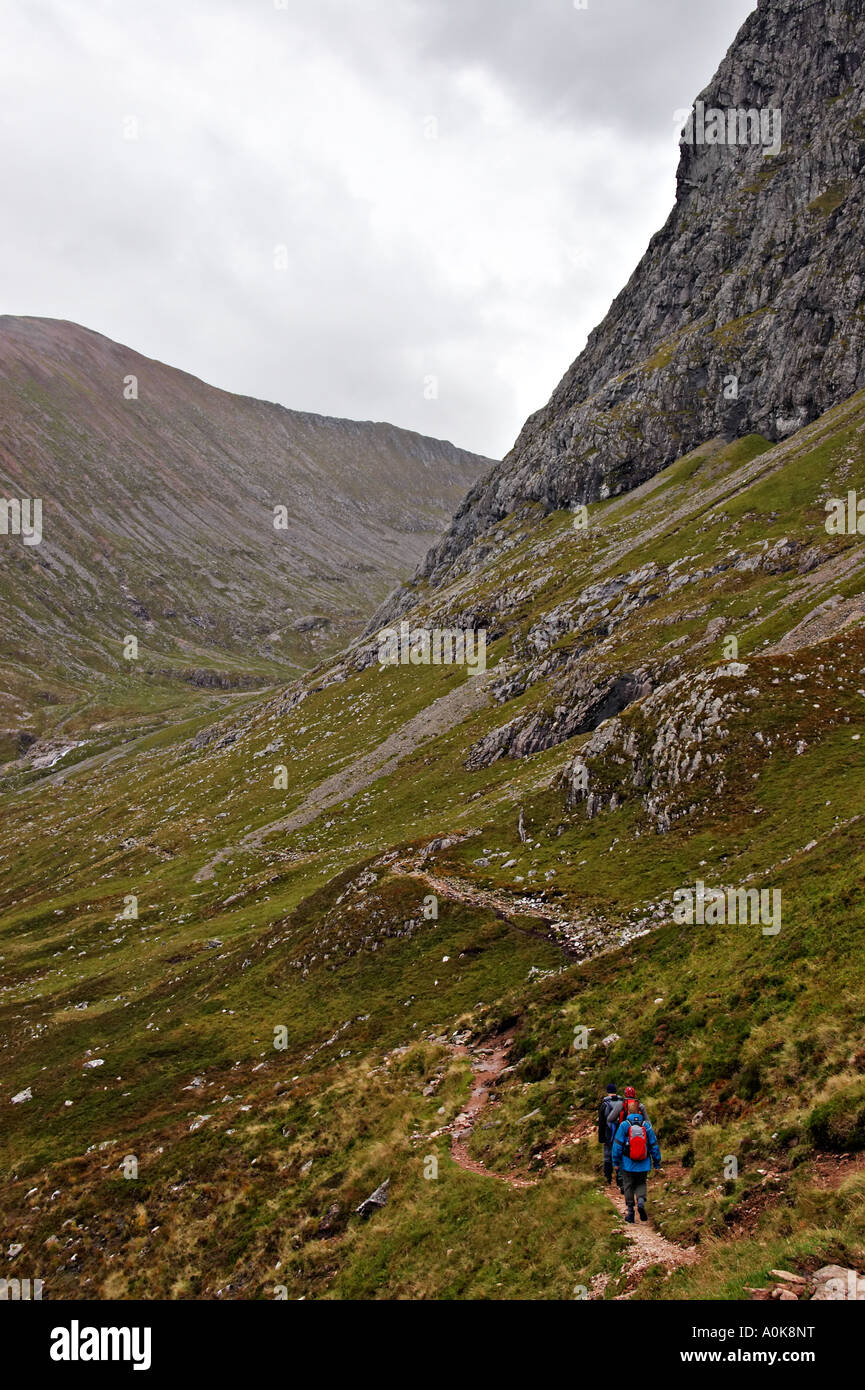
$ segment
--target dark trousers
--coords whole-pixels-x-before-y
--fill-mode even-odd
[[[647,1172],[630,1172],[624,1169],[620,1169],[626,1204],[629,1210],[633,1211],[635,1199],[639,1207],[645,1204],[647,1193]]]
[[[612,1157],[613,1140],[611,1139],[603,1144],[603,1155],[604,1177],[607,1182],[612,1181],[614,1171]],[[618,1184],[621,1189],[622,1186],[621,1168],[619,1171]]]
[[[609,1182],[612,1178],[613,1171],[612,1154],[612,1141],[604,1142],[603,1149],[603,1164],[605,1180]]]

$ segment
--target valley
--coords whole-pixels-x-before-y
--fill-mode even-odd
[[[781,112],[758,140],[682,141],[673,210],[559,385],[500,462],[388,425],[311,415],[218,390],[73,323],[0,317],[0,478],[6,491],[43,499],[41,543],[0,535],[0,863],[0,1233],[4,1278],[38,1283],[46,1301],[524,1301],[650,1304],[858,1301],[865,1268],[865,559],[856,498],[865,494],[865,0],[759,0],[694,108],[700,114]],[[604,1183],[597,1106],[610,1088],[634,1087],[656,1130],[663,1159],[648,1179],[647,1222],[624,1224],[618,1193]]]
[[[837,539],[803,587],[801,557],[826,543],[821,497],[864,451],[865,397],[856,397],[785,444],[714,447],[676,465],[631,496],[592,504],[589,537],[574,534],[569,511],[513,523],[473,585],[499,617],[484,682],[457,667],[378,667],[374,638],[283,690],[164,729],[127,758],[6,798],[3,837],[3,1062],[10,1095],[31,1089],[5,1129],[4,1239],[24,1247],[15,1261],[59,1296],[271,1298],[277,1284],[302,1297],[572,1297],[576,1285],[642,1298],[743,1297],[773,1269],[859,1260],[862,1204],[858,1168],[828,1191],[819,1177],[824,1156],[855,1148],[865,1108],[859,901],[863,636],[840,618],[816,645],[777,655],[784,633],[832,594],[856,594],[861,583],[855,543]],[[651,1206],[656,1230],[700,1261],[648,1268],[634,1285],[613,1209],[598,1188],[589,1117],[608,1076],[634,1072],[658,1117],[669,1167]],[[596,801],[568,800],[575,742],[556,738],[554,703],[564,661],[598,662],[578,634],[586,622],[604,627],[602,661],[611,672],[649,669],[658,625],[687,639],[662,656],[667,682],[576,741]],[[781,886],[785,916],[777,937],[740,925],[679,926],[673,916],[674,889],[697,881]],[[513,1041],[484,1113],[462,1143],[473,1167],[453,1169],[448,1130],[471,1098],[466,1058],[451,1050],[457,1037],[476,1050],[505,1032]],[[677,777],[657,762],[650,795],[612,755],[619,742],[648,750],[668,719],[678,720]],[[467,755],[511,722],[547,731],[537,751],[473,760]],[[460,601],[463,580],[429,597],[417,620],[438,624]],[[389,1178],[388,1204],[364,1222],[353,1209]],[[736,634],[742,671],[726,675],[722,639]],[[550,647],[537,638],[551,611],[569,615]],[[514,678],[536,648],[544,668],[527,684]],[[138,897],[138,921],[117,921],[128,893]],[[736,559],[707,563],[725,532]],[[722,1156],[739,1154],[739,1179],[724,1180]],[[487,1170],[533,1186],[491,1185]],[[130,1152],[139,1160],[134,1181],[119,1166]],[[438,1156],[438,1179],[422,1176],[428,1155]],[[677,713],[676,690],[701,697]],[[273,787],[276,762],[289,768],[285,786]],[[574,1051],[575,1027],[587,1029],[587,1048]]]

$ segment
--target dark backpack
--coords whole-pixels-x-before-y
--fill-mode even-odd
[[[598,1139],[600,1143],[606,1143],[608,1138],[608,1133],[610,1122],[610,1114],[613,1106],[619,1103],[619,1097],[614,1097],[606,1096],[602,1101],[599,1108],[598,1123]]]

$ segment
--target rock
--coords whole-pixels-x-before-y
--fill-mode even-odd
[[[807,1283],[804,1277],[782,1270],[771,1270],[768,1278],[794,1284],[799,1283],[803,1284]]]
[[[330,620],[322,615],[307,615],[295,621],[292,625],[295,630],[300,633],[304,633],[316,631],[328,628],[330,625]]]
[[[388,1201],[390,1181],[389,1177],[366,1199],[356,1208],[357,1214],[363,1219],[368,1219],[374,1212],[383,1208]]]
[[[342,1209],[339,1202],[333,1202],[317,1226],[316,1234],[317,1238],[324,1238],[337,1233],[344,1223],[342,1219]]]
[[[815,1290],[811,1301],[865,1301],[865,1278],[854,1270],[835,1265],[822,1267],[812,1277]]]
[[[801,543],[784,538],[771,547],[762,558],[761,567],[770,574],[779,574],[793,568],[793,558],[801,548]]]
[[[464,764],[469,771],[490,766],[503,756],[520,759],[550,748],[583,733],[596,730],[652,689],[651,677],[645,672],[600,675],[566,666],[553,692],[559,699],[552,712],[542,711],[518,717],[487,734],[470,749]],[[533,674],[533,680],[546,673],[542,664]],[[518,692],[512,684],[505,697],[510,698]]]
[[[789,1288],[780,1288],[778,1296],[780,1301],[798,1301],[798,1294]]]
[[[11,1103],[18,1104],[32,1100],[32,1089],[29,1087],[14,1095],[11,1099]]]
[[[620,1040],[620,1035],[613,1033],[602,1040],[602,1046],[606,1047],[610,1047]]]
[[[849,1272],[847,1268],[836,1265],[828,1265],[821,1268],[817,1271],[811,1277],[812,1282],[817,1285],[823,1284],[831,1280],[840,1279],[846,1281]]]

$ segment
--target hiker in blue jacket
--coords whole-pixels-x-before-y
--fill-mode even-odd
[[[656,1171],[661,1167],[661,1153],[657,1138],[651,1124],[642,1111],[637,1100],[628,1100],[628,1113],[618,1127],[613,1141],[612,1156],[614,1166],[618,1168],[622,1178],[622,1185],[626,1203],[626,1222],[633,1225],[635,1218],[634,1206],[635,1200],[641,1221],[647,1221],[645,1206],[647,1191],[646,1177],[653,1165]]]

